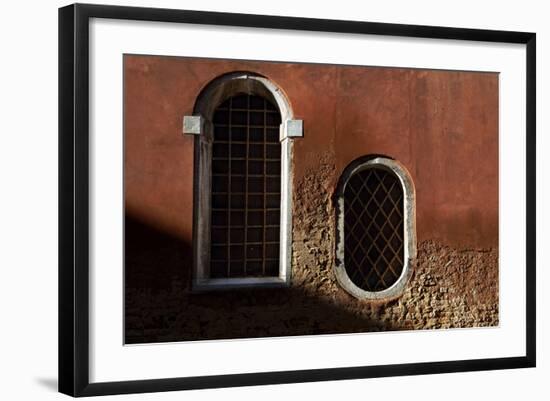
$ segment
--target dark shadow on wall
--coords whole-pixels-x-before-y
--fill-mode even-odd
[[[124,257],[125,265],[125,288],[160,290],[170,288],[176,282],[188,278],[185,274],[190,273],[192,255],[192,248],[191,244],[172,234],[155,228],[145,223],[137,216],[126,214],[124,238],[125,253]]]
[[[125,216],[125,343],[130,344],[135,343],[268,337],[344,333],[405,329],[394,323],[365,317],[364,308],[375,308],[371,305],[363,303],[342,292],[338,294],[328,294],[295,286],[284,288],[258,289],[245,289],[199,293],[190,293],[192,273],[192,248],[190,244],[173,235],[156,229],[142,222],[134,216]],[[377,316],[377,310],[369,311],[368,316]]]

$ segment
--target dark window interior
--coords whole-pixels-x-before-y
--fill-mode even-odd
[[[278,110],[270,101],[259,96],[243,94],[229,98],[216,109],[213,120],[214,130],[212,161],[211,269],[210,276],[214,278],[270,277],[279,275],[279,243],[281,167],[281,147],[279,141],[279,129],[281,118]]]
[[[398,280],[404,265],[404,243],[403,192],[402,187],[396,175],[385,169],[373,167],[362,170],[352,175],[346,185],[344,193],[345,268],[352,282],[360,288],[367,291],[380,291],[388,288]]]

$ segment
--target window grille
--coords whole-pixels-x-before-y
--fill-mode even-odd
[[[214,132],[212,152],[210,274],[210,278],[275,277],[279,275],[280,206],[281,198],[281,146],[279,140],[279,133],[281,118],[279,111],[271,102],[260,96],[241,94],[225,100],[214,112],[213,121]]]
[[[392,286],[400,278],[404,265],[404,233],[403,190],[398,178],[392,171],[375,165],[352,174],[344,190],[344,249],[345,269],[350,280],[360,289],[371,292],[382,291]]]

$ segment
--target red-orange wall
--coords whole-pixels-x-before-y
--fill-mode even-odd
[[[498,245],[498,74],[410,69],[259,62],[148,56],[124,56],[125,150],[125,193],[127,214],[152,227],[191,243],[193,206],[193,136],[182,135],[182,116],[192,114],[194,103],[201,90],[217,76],[233,71],[252,71],[266,76],[280,86],[289,98],[296,118],[304,120],[304,138],[294,140],[294,183],[300,182],[307,172],[326,162],[336,167],[325,189],[332,192],[340,174],[348,163],[364,154],[383,154],[399,160],[411,173],[416,189],[417,203],[416,208],[418,241],[435,239],[454,247],[493,247]]]

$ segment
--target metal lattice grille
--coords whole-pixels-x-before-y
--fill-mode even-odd
[[[380,291],[388,288],[397,281],[401,274],[404,264],[404,244],[403,189],[397,177],[391,172],[381,168],[368,168],[354,174],[347,183],[344,193],[345,267],[348,275],[352,282],[360,288],[367,291]]]
[[[279,276],[279,243],[281,167],[281,148],[279,140],[280,113],[274,105],[262,97],[250,95],[239,95],[228,99],[216,109],[213,120],[214,130],[212,161],[211,270],[210,274],[212,278],[266,277]]]

